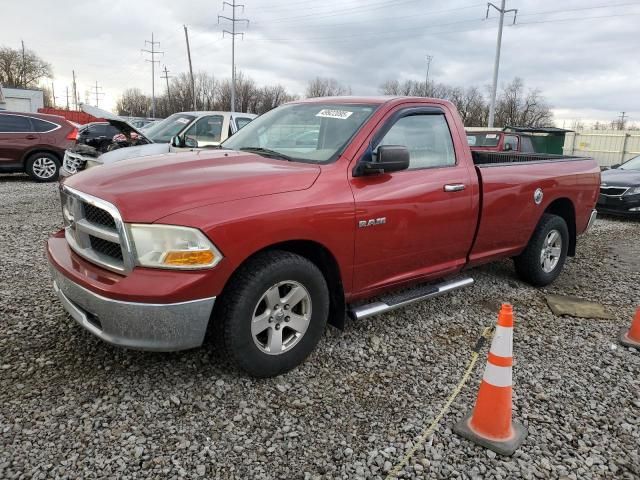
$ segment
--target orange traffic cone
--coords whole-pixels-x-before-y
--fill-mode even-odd
[[[512,455],[525,439],[527,432],[524,426],[519,423],[512,421],[512,370],[513,308],[508,304],[503,304],[498,319],[496,331],[492,342],[484,375],[478,394],[474,410],[455,425],[454,430],[457,434],[497,453],[507,456]]]
[[[619,339],[621,344],[628,347],[634,347],[640,349],[640,306],[636,311],[632,324],[628,332],[626,330],[622,330],[621,334]]]

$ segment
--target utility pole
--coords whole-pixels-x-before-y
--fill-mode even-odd
[[[75,70],[72,70],[73,82],[72,86],[73,90],[73,98],[75,110],[77,111],[79,107],[79,100],[77,91],[77,87],[75,74]]]
[[[218,15],[218,24],[221,18],[231,22],[231,31],[223,30],[223,39],[225,34],[229,34],[231,36],[232,44],[232,70],[231,93],[231,111],[235,112],[235,81],[236,77],[235,60],[235,37],[239,35],[243,38],[244,36],[244,32],[236,32],[236,23],[241,23],[246,22],[247,26],[249,24],[249,20],[245,18],[236,18],[236,9],[241,8],[244,14],[244,5],[236,3],[236,0],[223,1],[223,12],[225,6],[229,6],[232,10],[232,14],[231,18],[226,16]]]
[[[161,75],[161,78],[163,78],[166,80],[167,98],[169,106],[172,104],[170,95],[169,80],[170,76],[168,74],[169,72],[166,65],[164,67],[163,73],[164,71],[164,76]]]
[[[428,95],[429,75],[430,67],[433,57],[432,55],[428,55],[426,56],[427,64],[426,76],[425,87],[425,97],[429,96]]]
[[[70,87],[66,86],[66,110],[68,111],[70,109],[69,94],[69,88]]]
[[[192,64],[190,48],[188,32],[187,26],[183,25],[184,29],[187,49],[188,58],[190,74],[191,88],[192,92],[193,110],[195,111],[197,110],[196,105],[195,84],[194,80]]]
[[[152,67],[152,117],[155,118],[156,116],[156,110],[155,87],[155,64],[160,62],[157,60],[155,60],[155,55],[165,53],[155,50],[155,46],[161,43],[154,41],[154,35],[152,31],[151,37],[151,41],[145,40],[145,46],[149,43],[151,50],[143,49],[142,48],[142,52],[151,54],[151,60],[147,59],[144,61],[150,62]]]
[[[618,129],[620,130],[624,130],[625,128],[625,124],[627,116],[626,117],[626,112],[623,111],[619,117],[618,118],[620,119],[618,123]]]
[[[95,82],[95,87],[93,87],[95,98],[95,106],[98,107],[99,107],[99,97],[105,94],[102,92],[98,91],[103,88],[98,85],[98,81]]]
[[[51,83],[52,95],[53,104],[53,108],[56,108],[56,99],[55,92],[54,83],[53,80]]]
[[[495,108],[500,57],[501,48],[504,17],[505,13],[514,12],[513,24],[515,24],[518,10],[516,9],[512,9],[506,10],[505,8],[506,0],[501,0],[501,7],[499,8],[491,2],[487,4],[486,20],[488,17],[490,8],[492,7],[500,13],[500,16],[497,41],[493,75],[488,124],[488,128],[493,128],[495,115]]]
[[[20,83],[22,88],[26,88],[26,70],[25,59],[26,61],[25,48],[24,42],[25,41],[21,40],[22,53],[22,57],[21,74]]]

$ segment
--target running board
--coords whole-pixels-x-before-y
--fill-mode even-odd
[[[417,287],[394,294],[383,296],[379,301],[355,307],[349,309],[349,314],[353,319],[358,320],[367,318],[376,315],[407,306],[416,302],[437,297],[456,290],[472,285],[475,281],[471,278],[463,278],[445,282],[438,284],[425,285]]]

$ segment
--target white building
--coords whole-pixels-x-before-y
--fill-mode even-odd
[[[0,110],[6,110],[29,113],[30,112],[34,113],[38,111],[38,109],[44,107],[44,98],[43,91],[39,90],[18,89],[10,88],[5,88],[0,85]]]

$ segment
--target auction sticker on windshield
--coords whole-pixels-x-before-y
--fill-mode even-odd
[[[353,112],[349,111],[330,109],[323,109],[315,115],[318,117],[331,118],[342,119],[346,119],[351,116]]]
[[[176,123],[186,124],[189,123],[189,119],[187,118],[181,117],[176,120]]]

